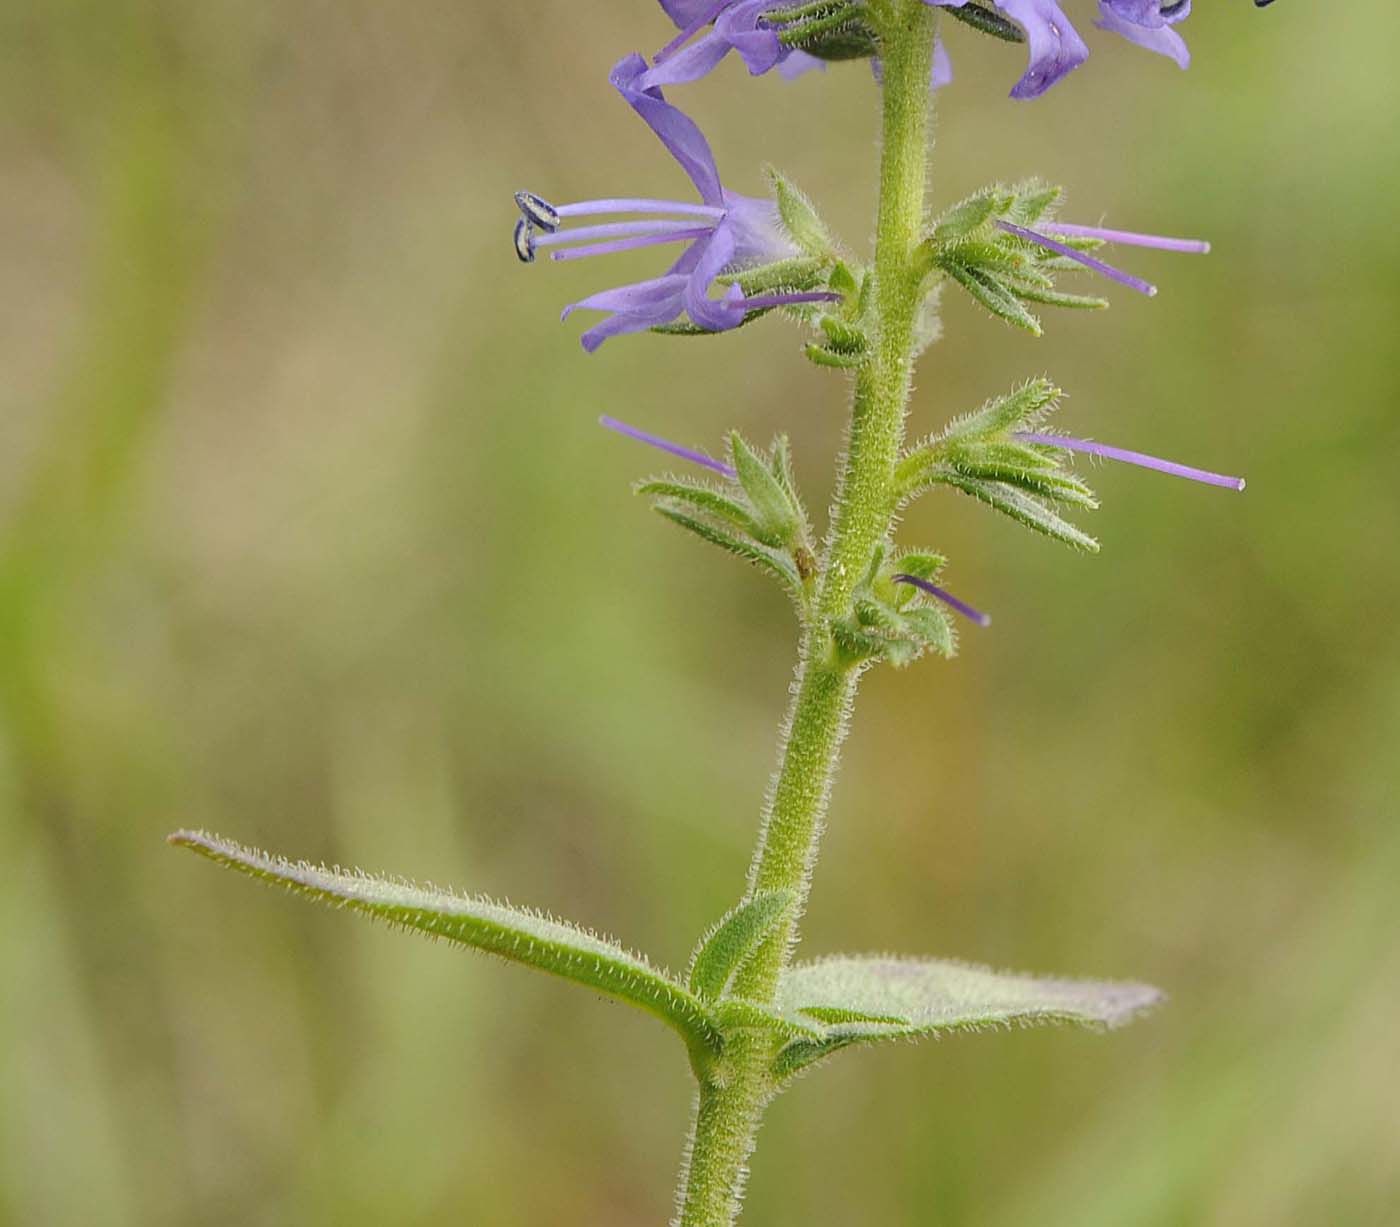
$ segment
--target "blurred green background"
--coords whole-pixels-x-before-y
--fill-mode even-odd
[[[561,304],[657,266],[654,254],[523,271],[509,250],[515,187],[560,197],[674,192],[682,179],[603,80],[615,57],[669,36],[650,0],[578,4],[2,0],[0,16],[0,835],[0,1221],[21,1225],[663,1224],[691,1093],[679,1046],[650,1020],[531,975],[312,908],[165,848],[165,832],[188,824],[288,853],[438,880],[553,908],[682,967],[694,936],[738,896],[793,661],[791,616],[770,584],[669,529],[627,491],[656,458],[595,426],[602,411],[710,448],[727,426],[791,434],[811,504],[824,507],[844,410],[843,380],[804,363],[796,330],[778,321],[717,340],[624,339],[585,359]],[[745,1221],[765,1225],[1389,1225],[1400,1222],[1400,768],[1399,502],[1399,94],[1385,0],[1255,9],[1240,1],[1197,6],[1190,74],[1090,29],[1091,64],[1038,104],[1006,101],[1022,52],[951,29],[959,82],[941,100],[935,194],[946,203],[988,180],[1040,173],[1070,185],[1069,217],[1213,239],[1208,260],[1135,252],[1122,260],[1164,287],[1155,302],[1120,292],[1106,317],[1053,317],[1044,341],[1013,334],[950,295],[944,340],[924,361],[914,411],[918,431],[1042,371],[1070,390],[1065,429],[1250,477],[1243,497],[1117,467],[1096,470],[1104,555],[1082,559],[948,496],[913,509],[903,539],[951,553],[950,585],[997,617],[953,662],[872,674],[863,688],[807,925],[808,949],[925,951],[1044,971],[1148,979],[1169,989],[1169,1007],[1125,1033],[1005,1033],[843,1056],[780,1100],[764,1129]],[[876,93],[861,65],[789,85],[733,66],[677,97],[705,124],[731,187],[757,192],[764,161],[782,164],[856,246],[869,235]]]

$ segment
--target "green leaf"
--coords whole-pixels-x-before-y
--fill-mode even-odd
[[[637,484],[634,491],[639,494],[662,497],[687,505],[725,520],[747,534],[755,530],[754,520],[749,511],[735,500],[707,486],[697,483],[660,479],[652,479]]]
[[[1029,429],[1036,425],[1052,412],[1062,393],[1050,380],[1036,377],[1007,395],[994,397],[973,413],[956,419],[934,441],[979,439],[1016,429]]]
[[[948,209],[937,221],[932,235],[933,243],[940,247],[961,241],[984,229],[994,216],[1010,207],[1011,198],[995,188],[986,188]]]
[[[864,330],[857,326],[846,322],[834,316],[827,315],[821,318],[820,326],[825,334],[827,347],[837,352],[859,356],[864,354],[868,348],[869,342],[868,337]]]
[[[951,257],[940,260],[940,267],[990,312],[1007,322],[1036,336],[1043,335],[1039,320],[1025,308],[1000,279],[979,269],[966,267]]]
[[[833,239],[809,198],[779,171],[769,166],[767,173],[773,188],[780,217],[785,228],[795,244],[809,255],[818,258],[830,258],[836,249]]]
[[[169,836],[170,843],[192,850],[225,867],[331,905],[356,911],[395,926],[438,937],[564,978],[637,1007],[669,1023],[694,1050],[719,1048],[722,1038],[704,1005],[686,986],[614,942],[549,916],[479,897],[460,895],[397,880],[288,861],[203,832],[181,831]]]
[[[1015,198],[1007,213],[1008,219],[1021,227],[1031,227],[1057,205],[1063,194],[1063,188],[1032,180],[1017,185],[1012,189]]]
[[[1156,989],[1138,984],[1038,978],[951,961],[868,957],[837,957],[793,966],[782,976],[775,1005],[786,1015],[826,1026],[821,1040],[797,1040],[785,1047],[778,1059],[778,1073],[784,1077],[844,1046],[1010,1025],[1077,1024],[1095,1028],[1119,1027],[1158,1004],[1163,997]]]
[[[1021,300],[1060,308],[1086,310],[1097,310],[1109,308],[1109,300],[1102,297],[1070,294],[1036,285],[1029,285],[1014,279],[1010,284],[1011,291]]]
[[[1088,552],[1099,552],[1099,542],[1059,516],[1053,509],[1027,493],[1003,482],[975,479],[948,468],[930,471],[930,480],[948,485],[982,501],[1030,528],[1073,547]]]
[[[737,538],[717,526],[696,517],[666,501],[655,504],[655,510],[664,517],[711,543],[776,576],[801,606],[804,599],[804,591],[796,563],[791,558],[754,541]]]
[[[798,539],[801,528],[801,517],[783,485],[760,455],[736,431],[730,433],[730,446],[732,461],[741,484],[755,512],[755,537],[764,544],[777,548],[790,548]]]
[[[978,3],[968,3],[960,7],[947,8],[946,12],[951,16],[980,31],[1005,41],[1016,43],[1024,42],[1026,36],[1020,27],[993,10]]]
[[[805,356],[816,365],[835,369],[848,370],[861,366],[865,359],[862,354],[835,350],[816,342],[808,342],[804,349]]]
[[[704,999],[716,999],[723,996],[728,984],[779,921],[794,898],[791,891],[782,890],[762,893],[733,909],[713,928],[697,950],[689,976],[691,990]]]

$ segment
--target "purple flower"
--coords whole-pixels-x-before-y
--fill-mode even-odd
[[[784,45],[775,29],[761,18],[782,7],[781,0],[660,0],[664,9],[681,32],[653,57],[653,65],[638,84],[645,88],[684,83],[699,79],[714,69],[732,50],[738,54],[752,75],[761,75],[777,67],[785,77],[794,77],[822,64],[816,57]]]
[[[640,82],[645,88],[692,82],[708,74],[732,51],[738,54],[752,75],[762,75],[775,68],[788,79],[824,65],[821,59],[784,43],[779,33],[783,11],[801,7],[802,0],[661,0],[662,6],[681,32],[653,57],[653,66]],[[935,89],[951,80],[951,65],[939,46],[930,85]],[[925,0],[931,4],[959,7],[968,0]],[[858,9],[858,1],[849,6]]]
[[[929,581],[909,574],[896,574],[891,578],[894,583],[911,585],[928,594],[952,608],[977,625],[984,628],[991,625],[991,616],[981,612]]]
[[[1087,59],[1090,51],[1056,0],[995,0],[996,6],[1024,31],[1029,47],[1029,67],[1010,93],[1014,99],[1037,98]],[[1183,39],[1171,27],[1190,15],[1191,0],[1099,0],[1098,27],[1117,33],[1133,43],[1172,58],[1182,68],[1189,66],[1190,56]],[[927,4],[962,7],[966,0],[923,0]]]
[[[1224,475],[1162,459],[1142,453],[1071,437],[1035,432],[1013,432],[1008,437],[1019,442],[1076,452],[1119,461],[1205,484],[1240,491],[1245,489],[1246,483],[1243,478]]]
[[[1088,268],[1150,297],[1156,295],[1157,287],[1148,282],[1133,276],[1050,235],[1002,220],[995,223],[998,228],[1009,234],[1079,263]],[[1087,238],[1112,243],[1203,255],[1211,250],[1208,242],[1173,238],[1086,226],[1050,222],[1043,225],[1043,229],[1065,238]]]
[[[750,312],[783,305],[839,300],[834,293],[781,293],[747,298],[738,285],[731,285],[718,300],[709,294],[717,277],[800,255],[783,231],[773,202],[744,196],[723,189],[710,147],[696,123],[664,99],[659,88],[639,85],[647,64],[635,53],[619,61],[609,80],[658,137],[687,174],[700,196],[699,202],[627,198],[610,198],[555,205],[529,192],[516,194],[522,216],[514,232],[517,255],[529,263],[541,248],[551,248],[554,260],[577,259],[681,241],[689,246],[663,276],[599,292],[565,308],[562,319],[580,309],[608,311],[609,317],[583,334],[584,350],[595,351],[608,337],[645,330],[673,322],[683,314],[704,331],[722,331],[739,326]],[[628,214],[627,220],[568,228],[570,218]]]
[[[1135,44],[1173,59],[1181,69],[1189,68],[1191,56],[1183,38],[1171,27],[1191,14],[1191,0],[1180,0],[1176,3],[1165,3],[1161,0],[1099,0],[1100,15],[1096,25],[1100,28],[1119,34]]]

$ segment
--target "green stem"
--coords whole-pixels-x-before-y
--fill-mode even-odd
[[[920,0],[870,0],[870,15],[880,29],[883,66],[883,144],[874,271],[874,344],[856,379],[848,449],[837,495],[815,618],[804,635],[799,681],[786,719],[780,761],[749,878],[749,892],[790,889],[796,902],[736,978],[733,994],[764,1003],[772,1002],[795,940],[817,853],[825,808],[859,673],[837,658],[827,626],[849,612],[853,590],[891,530],[893,475],[902,442],[912,374],[915,326],[922,299],[912,257],[923,231],[929,138],[929,85],[937,11]],[[777,1089],[770,1073],[777,1041],[761,1033],[732,1034],[722,1055],[697,1069],[701,1088],[689,1145],[678,1227],[731,1227],[738,1215],[744,1173],[766,1105]]]

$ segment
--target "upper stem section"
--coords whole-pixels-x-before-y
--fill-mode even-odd
[[[920,0],[888,0],[871,8],[880,21],[883,68],[883,138],[874,277],[874,344],[857,377],[848,451],[840,480],[816,617],[804,642],[801,680],[789,711],[780,765],[750,875],[749,892],[788,890],[795,902],[735,981],[735,993],[760,1001],[771,1001],[789,956],[808,891],[836,761],[855,690],[855,671],[834,661],[827,626],[829,618],[846,616],[854,587],[868,569],[891,524],[895,468],[902,443],[912,370],[915,324],[920,305],[920,281],[913,254],[922,237],[928,158],[930,81],[937,14]]]
[[[938,11],[918,0],[893,0],[879,7],[883,76],[882,152],[875,261],[875,341],[866,364],[858,371],[848,452],[837,500],[819,609],[827,618],[845,615],[854,586],[865,573],[875,549],[889,531],[892,476],[904,434],[904,422],[912,374],[914,328],[920,306],[920,283],[912,255],[922,236],[928,168],[931,97],[929,86]]]

